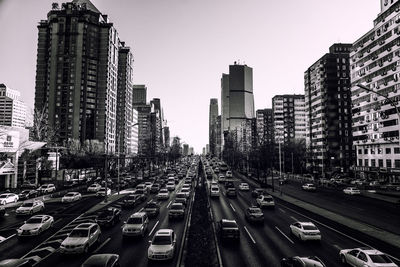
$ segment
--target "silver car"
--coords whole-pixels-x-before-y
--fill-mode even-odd
[[[39,200],[35,200],[31,202],[24,202],[20,207],[16,209],[16,215],[31,215],[34,213],[43,211],[45,207],[43,201]]]
[[[99,242],[100,240],[101,231],[99,225],[96,223],[81,223],[71,231],[65,240],[61,243],[60,248],[60,253],[70,254],[83,253],[87,253],[92,245]]]
[[[21,227],[17,229],[17,235],[20,236],[33,236],[41,234],[44,231],[48,229],[52,226],[54,222],[54,218],[52,216],[46,215],[35,215],[26,221]]]

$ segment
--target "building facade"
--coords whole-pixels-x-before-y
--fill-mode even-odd
[[[71,139],[76,139],[82,143],[86,140],[95,139],[103,143],[106,153],[115,153],[116,137],[117,85],[118,77],[118,53],[120,42],[117,31],[106,15],[102,14],[89,0],[75,0],[64,4],[59,9],[58,4],[53,4],[52,9],[47,16],[47,20],[40,21],[38,28],[38,41],[35,92],[35,109],[45,111],[47,123],[57,133],[59,144]]]
[[[400,51],[400,1],[381,0],[381,10],[374,22],[374,27],[353,43],[350,55],[351,79],[351,98],[353,106],[352,112],[353,142],[356,152],[356,165],[353,169],[358,177],[389,182],[400,182],[400,167],[399,122],[400,116],[398,112],[400,96],[400,86],[399,77],[400,65],[399,61]],[[365,86],[370,90],[361,89],[358,84]]]
[[[257,141],[257,145],[269,145],[273,144],[274,132],[274,125],[273,114],[272,109],[261,109],[256,111],[256,123]]]
[[[0,84],[0,125],[6,126],[17,127],[25,127],[26,123],[26,118],[27,114],[26,113],[27,109],[26,105],[20,98],[20,92],[12,89],[3,84]]]
[[[139,132],[139,128],[138,113],[137,109],[133,108],[132,109],[132,123],[130,127],[129,136],[129,144],[128,155],[137,155],[138,153]]]
[[[147,101],[147,87],[144,85],[133,85],[133,106],[140,105],[146,105]]]
[[[209,145],[211,154],[216,155],[217,155],[217,127],[218,107],[218,99],[214,98],[210,98],[209,113]]]
[[[341,174],[348,173],[353,162],[352,143],[352,139],[350,77],[350,71],[349,56],[351,44],[334,44],[329,48],[329,52],[323,56],[307,69],[304,74],[306,117],[306,138],[307,160],[307,167],[310,171],[323,177],[327,174],[330,176]]]

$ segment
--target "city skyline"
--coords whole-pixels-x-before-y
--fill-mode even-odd
[[[157,98],[162,99],[172,136],[178,135],[199,153],[208,140],[208,102],[210,97],[216,97],[220,100],[220,75],[227,72],[227,66],[238,60],[243,64],[247,64],[254,69],[254,95],[256,109],[271,107],[272,97],[280,92],[304,94],[303,75],[307,67],[323,54],[332,42],[355,42],[360,35],[372,28],[372,21],[379,13],[379,1],[336,1],[322,4],[317,1],[309,1],[300,5],[294,2],[278,3],[266,3],[256,1],[250,5],[241,5],[238,1],[221,2],[217,4],[208,1],[200,3],[184,3],[180,1],[171,1],[167,3],[157,3],[151,0],[145,3],[122,1],[118,4],[98,0],[92,2],[102,13],[107,14],[117,27],[127,44],[132,48],[134,59],[134,84],[147,84],[149,95],[148,99]],[[29,107],[33,107],[33,103],[37,38],[37,25],[40,20],[45,19],[53,1],[38,1],[34,3],[3,0],[0,4],[0,23],[6,26],[3,35],[7,41],[0,45],[2,63],[0,67],[0,78],[3,83],[21,92],[22,98]],[[306,16],[302,10],[316,10]],[[192,118],[196,118],[196,123],[201,127],[193,127]],[[363,6],[363,12],[353,12]],[[202,79],[198,79],[197,74],[202,72]],[[181,116],[184,109],[187,117]],[[24,16],[14,16],[20,12]],[[179,106],[174,102],[179,98]],[[280,48],[282,53],[274,52]],[[55,1],[60,4],[67,1]],[[292,20],[281,19],[285,17]]]

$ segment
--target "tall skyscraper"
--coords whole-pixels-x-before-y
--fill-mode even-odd
[[[218,99],[214,98],[212,98],[211,100],[210,98],[209,115],[209,144],[210,150],[213,155],[216,155],[217,152],[216,149],[217,135],[216,137],[217,132],[216,125],[216,121],[218,114]]]
[[[381,10],[374,22],[374,27],[354,42],[350,54],[351,88],[353,139],[353,144],[356,149],[357,165],[354,169],[360,177],[368,179],[378,179],[382,181],[400,183],[400,177],[399,117],[398,113],[400,96],[399,68],[400,42],[400,30],[399,26],[400,20],[400,1],[381,0]],[[369,90],[361,89],[358,84],[366,86]]]
[[[17,127],[25,127],[26,111],[27,110],[26,105],[20,98],[20,92],[12,89],[3,84],[0,84],[0,125],[6,126]]]
[[[323,174],[327,173],[333,175],[349,171],[350,166],[353,162],[352,149],[351,98],[350,89],[350,73],[349,56],[351,44],[334,44],[329,48],[329,52],[323,56],[307,69],[304,73],[306,117],[306,126],[307,167],[312,168],[313,172]]]
[[[132,119],[133,119],[132,110],[133,98],[132,94],[133,78],[133,57],[130,48],[125,46],[125,42],[121,42],[119,49],[118,68],[118,81],[117,104],[117,116],[118,120],[116,120],[117,138],[116,142],[117,146],[117,151],[121,154],[128,154],[128,150],[129,146],[131,130],[133,124]]]
[[[222,74],[221,83],[221,126],[222,132],[224,131],[228,131],[229,129],[229,75],[227,74]]]
[[[256,117],[257,139],[257,144],[260,145],[269,145],[273,144],[274,130],[274,125],[273,114],[272,109],[262,109],[256,111]]]
[[[89,0],[75,0],[64,4],[59,9],[58,4],[54,4],[52,9],[47,16],[47,20],[42,20],[39,24],[35,94],[35,109],[40,110],[44,109],[49,126],[58,133],[60,143],[70,139],[76,139],[82,142],[89,139],[96,139],[103,143],[106,153],[115,153],[116,132],[117,89],[118,73],[118,52],[120,43],[117,31],[109,21],[107,15],[102,14]]]
[[[128,150],[128,154],[130,155],[134,154],[138,154],[139,133],[139,126],[138,113],[137,109],[133,108],[132,109],[132,123],[130,127],[130,139],[129,137],[130,142],[129,145],[130,149]]]
[[[150,122],[151,106],[149,105],[139,105],[134,108],[137,110],[138,116],[138,154],[142,156],[147,154],[150,148],[150,140],[149,142],[150,134],[149,136],[151,126]]]
[[[141,105],[146,105],[147,97],[147,87],[144,85],[133,85],[133,104],[134,106]]]

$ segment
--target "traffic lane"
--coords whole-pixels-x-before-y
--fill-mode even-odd
[[[400,206],[394,203],[387,202],[358,195],[348,195],[338,190],[318,187],[316,192],[310,192],[302,190],[300,183],[291,182],[282,186],[283,193],[295,197],[299,199],[316,205],[336,213],[371,225],[400,235],[400,224],[394,223],[400,221]]]
[[[48,213],[44,211],[44,214],[48,214],[54,217],[54,223],[53,227],[43,232],[41,235],[32,237],[27,237],[19,239],[16,235],[4,242],[0,243],[0,260],[11,258],[19,258],[23,256],[48,238],[56,232],[61,228],[70,222],[88,209],[92,206],[100,202],[101,200],[95,197],[91,197],[74,203],[64,204],[54,202],[52,205],[54,205],[53,211]],[[56,206],[63,209],[57,210]],[[16,234],[16,229],[11,230]],[[23,221],[19,224],[22,225]]]
[[[211,206],[215,223],[223,218],[226,219],[235,219],[239,226],[241,238],[239,242],[221,242],[221,240],[218,236],[218,245],[220,249],[222,259],[224,266],[264,266],[267,263],[272,266],[273,262],[264,253],[259,250],[253,241],[254,237],[248,231],[246,226],[240,218],[240,216],[232,206],[229,200],[221,193],[219,199],[211,199]]]

